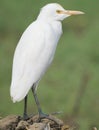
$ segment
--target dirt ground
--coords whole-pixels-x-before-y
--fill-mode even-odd
[[[49,117],[52,119],[47,119],[45,118],[39,121],[38,115],[36,115],[25,121],[24,120],[23,121],[21,117],[14,115],[10,115],[8,116],[0,119],[0,130],[78,130],[78,127],[76,125],[72,125],[71,123],[71,125],[68,123],[64,123],[63,121],[56,117],[51,115]]]

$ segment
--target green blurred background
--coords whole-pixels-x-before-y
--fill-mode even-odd
[[[31,0],[0,0],[0,116],[6,116],[10,114],[15,114],[22,115],[23,109],[23,101],[19,103],[13,104],[10,98],[9,91],[11,79],[11,72],[13,56],[14,51],[17,44],[23,32],[30,23],[35,20],[38,14],[41,7],[48,3],[55,2],[59,3],[64,6],[65,9],[80,10],[85,12],[85,15],[77,16],[73,16],[68,18],[63,21],[63,34],[58,45],[54,60],[52,64],[45,75],[41,81],[37,92],[43,109],[46,113],[50,113],[58,111],[63,111],[63,113],[59,116],[65,120],[68,118],[73,116],[75,120],[79,125],[81,130],[88,130],[91,126],[95,126],[99,127],[99,13],[99,1],[97,0],[87,1],[89,0],[48,0],[44,1],[36,0],[37,1]],[[33,113],[37,113],[37,109],[31,93],[30,91],[29,95],[28,110],[29,114]]]

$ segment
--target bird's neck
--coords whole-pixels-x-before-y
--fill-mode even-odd
[[[49,21],[51,20],[52,19],[47,16],[42,14],[44,13],[40,13],[37,18],[37,20],[48,21]]]
[[[56,20],[51,16],[47,16],[45,13],[45,16],[42,12],[38,15],[37,20],[38,20],[51,23],[52,22],[57,22],[57,20]]]
[[[59,31],[60,29],[59,33],[61,31],[62,33],[62,25],[61,21],[55,20],[45,16],[44,14],[43,16],[41,12],[37,18],[38,21],[42,21],[40,22],[51,24],[49,25],[54,26],[52,27],[56,30],[58,29]],[[55,29],[55,28],[56,28],[56,29]]]
[[[56,34],[60,39],[60,37],[62,33],[62,25],[61,21],[54,20],[48,17],[42,15],[42,14],[41,12],[37,18],[37,21],[41,21],[39,22],[49,25],[53,30],[55,35]]]

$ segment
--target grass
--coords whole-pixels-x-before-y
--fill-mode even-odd
[[[68,9],[78,9],[86,12],[86,15],[73,17],[69,18],[63,22],[63,27],[64,33],[58,45],[54,60],[52,64],[41,81],[38,88],[38,95],[43,109],[46,113],[50,113],[54,111],[63,111],[62,118],[66,118],[66,115],[71,116],[76,98],[78,90],[82,81],[83,74],[87,71],[90,75],[90,79],[88,83],[80,105],[80,109],[76,120],[79,124],[81,130],[88,130],[91,126],[95,125],[95,126],[99,127],[98,121],[99,121],[99,89],[99,44],[98,40],[99,28],[98,24],[99,22],[99,17],[96,12],[99,12],[98,4],[99,2],[95,0],[93,1],[85,1],[77,0],[71,1],[73,0],[65,1],[61,0],[61,2],[57,0],[53,2],[57,2],[58,2]],[[48,1],[50,0],[38,2],[38,0],[35,3],[31,0],[27,1],[25,0],[21,1],[17,1],[9,0],[11,1],[1,0],[0,9],[1,18],[0,21],[0,116],[5,116],[9,114],[22,114],[23,108],[23,102],[13,104],[10,98],[9,91],[10,84],[11,80],[11,69],[14,50],[19,39],[22,33],[29,24],[35,19],[40,7],[47,3],[52,2],[54,0]],[[37,112],[36,107],[31,93],[30,91],[29,102],[29,107],[28,109],[29,113],[33,113]]]

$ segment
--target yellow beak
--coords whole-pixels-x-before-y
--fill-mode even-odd
[[[84,12],[80,11],[68,10],[64,12],[65,14],[70,15],[77,15],[84,14]]]
[[[57,13],[61,14],[74,15],[84,14],[84,12],[80,11],[68,10],[63,10],[65,11],[61,10],[57,10]]]

